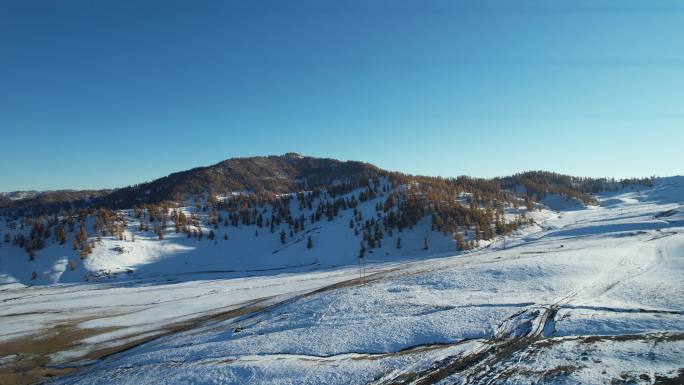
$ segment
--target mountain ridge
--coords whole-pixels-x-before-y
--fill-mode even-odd
[[[129,208],[143,204],[155,204],[165,202],[182,202],[194,196],[206,195],[251,194],[284,194],[319,188],[328,188],[341,182],[364,186],[370,180],[385,176],[403,183],[416,182],[438,186],[443,189],[447,185],[459,185],[463,189],[476,187],[485,191],[520,190],[531,199],[538,200],[548,193],[557,193],[569,198],[576,198],[590,204],[592,200],[588,194],[632,184],[649,183],[649,179],[627,179],[619,181],[607,178],[591,178],[577,177],[545,171],[529,171],[508,176],[487,179],[465,176],[453,178],[413,175],[382,169],[370,163],[360,161],[313,157],[291,152],[281,155],[273,155],[230,158],[208,166],[202,166],[172,173],[150,181],[114,189],[86,190],[63,190],[32,192],[24,197],[14,195],[0,194],[0,213],[12,215],[55,213],[59,211],[92,207]]]

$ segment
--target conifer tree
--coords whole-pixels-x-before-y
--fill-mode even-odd
[[[66,236],[64,230],[64,228],[60,225],[56,227],[55,233],[55,237],[57,241],[61,245],[63,245],[66,241]]]
[[[79,242],[83,242],[87,240],[88,236],[87,231],[85,225],[81,224],[78,236],[78,240]]]

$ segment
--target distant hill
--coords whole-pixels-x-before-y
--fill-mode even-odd
[[[597,203],[591,193],[636,184],[650,184],[651,180],[623,180],[581,178],[542,171],[534,171],[501,178],[488,179],[467,177],[447,178],[411,175],[386,171],[367,163],[308,157],[290,153],[286,155],[229,159],[211,166],[182,171],[150,182],[114,190],[70,190],[7,194],[0,195],[0,245],[3,249],[3,267],[25,283],[108,278],[113,274],[152,274],[242,269],[254,270],[287,268],[293,266],[335,266],[352,263],[359,258],[385,260],[417,254],[463,252],[488,245],[497,238],[535,224],[535,218],[547,207],[579,207]],[[138,266],[164,259],[163,263],[150,265],[148,272]],[[662,214],[677,218],[678,212]],[[216,260],[215,255],[231,256]]]
[[[573,198],[578,199],[586,204],[598,204],[589,194],[613,190],[633,185],[642,184],[648,186],[652,186],[653,182],[653,178],[638,179],[636,178],[630,179],[616,180],[612,178],[591,178],[571,176],[545,171],[530,171],[497,179],[501,188],[518,190],[519,195],[535,198],[533,200],[538,200],[548,194],[557,194],[567,198]]]
[[[91,190],[83,191],[69,190],[27,193],[25,199],[12,199],[18,197],[16,193],[0,196],[0,209],[6,213],[13,212],[17,214],[53,212],[63,209],[97,206],[116,208],[126,208],[145,203],[158,203],[168,201],[180,202],[190,197],[201,194],[262,193],[280,194],[327,186],[342,182],[362,182],[388,173],[371,164],[357,161],[343,161],[327,158],[315,158],[292,153],[278,156],[267,156],[232,158],[207,167],[200,167],[174,173],[155,180],[114,190]]]
[[[0,194],[0,212],[6,215],[35,215],[89,207],[130,208],[137,205],[167,202],[183,202],[189,198],[197,197],[229,195],[237,193],[270,194],[281,194],[328,187],[338,184],[367,184],[370,179],[376,179],[382,176],[391,176],[398,184],[415,183],[429,187],[433,193],[443,190],[500,196],[505,190],[529,201],[537,201],[549,193],[558,194],[567,198],[575,198],[590,204],[594,201],[589,194],[605,190],[611,190],[634,183],[648,183],[648,180],[630,180],[616,181],[612,179],[581,178],[544,171],[533,171],[495,179],[482,179],[466,177],[446,178],[423,176],[414,176],[383,170],[369,163],[303,156],[295,153],[288,153],[283,155],[232,158],[213,165],[182,171],[148,182],[113,190],[68,190],[37,192],[33,191]]]
[[[0,193],[0,199],[15,200],[32,198],[42,193],[41,191],[31,190],[24,191],[1,192]]]
[[[35,191],[23,192],[3,193],[0,196],[0,212],[17,214],[32,213],[38,214],[43,213],[51,213],[63,210],[86,207],[94,203],[97,198],[110,194],[114,190],[56,190],[54,191]]]
[[[327,158],[317,158],[304,156],[294,153],[278,156],[264,156],[229,159],[210,166],[196,168],[171,174],[153,181],[119,189],[101,199],[102,204],[117,207],[128,207],[141,203],[158,203],[164,201],[181,201],[195,194],[229,194],[234,192],[267,193],[280,194],[327,186],[339,182],[349,182],[366,180],[384,175],[384,171],[371,164],[355,161],[343,161]]]

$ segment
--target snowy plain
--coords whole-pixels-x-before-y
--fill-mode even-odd
[[[318,230],[314,256],[301,247],[282,251],[278,260],[255,261],[259,253],[273,257],[279,241],[228,262],[205,262],[211,258],[223,258],[232,249],[188,261],[201,247],[173,237],[157,244],[176,251],[195,246],[194,252],[177,252],[163,261],[143,260],[147,243],[139,238],[131,257],[138,264],[134,275],[84,283],[76,273],[54,267],[61,260],[58,253],[46,263],[44,281],[55,285],[24,287],[18,267],[3,265],[6,288],[0,291],[0,341],[43,337],[57,326],[86,331],[68,345],[50,353],[48,366],[79,368],[51,382],[61,384],[208,384],[517,383],[557,383],[580,384],[624,383],[649,384],[682,381],[684,364],[684,177],[660,178],[652,188],[630,189],[598,195],[601,205],[586,207],[565,203],[560,212],[546,210],[535,213],[537,224],[479,250],[454,256],[452,241],[426,227],[407,235],[399,256],[390,246],[367,259],[365,280],[361,280],[354,256],[356,244],[340,253],[343,242],[333,241],[348,225],[343,219]],[[132,342],[132,348],[102,359],[92,359],[92,353]],[[131,268],[126,263],[105,267],[105,257],[94,256],[91,270]],[[15,364],[26,357],[3,351],[0,366]],[[420,248],[424,236],[430,236],[430,251]],[[172,269],[187,267],[186,275]],[[277,270],[257,271],[275,265]],[[248,235],[231,234],[237,240]],[[183,322],[192,327],[176,328]]]

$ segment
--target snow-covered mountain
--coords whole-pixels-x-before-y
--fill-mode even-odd
[[[309,190],[347,182],[358,182],[390,174],[370,164],[356,161],[340,161],[335,159],[307,157],[294,153],[289,153],[284,155],[228,159],[213,165],[178,172],[147,182],[112,190],[66,190],[25,193],[22,200],[20,193],[12,193],[12,198],[0,203],[0,213],[14,215],[54,213],[64,209],[93,207],[128,208],[146,203],[179,202],[201,195],[223,195],[237,193],[263,193],[282,194]]]
[[[490,180],[466,177],[448,179],[411,175],[383,170],[369,163],[303,156],[295,153],[289,153],[284,155],[227,159],[214,165],[182,171],[148,182],[111,190],[83,190],[29,191],[0,194],[0,214],[12,217],[26,215],[55,214],[62,210],[68,210],[104,207],[115,209],[126,209],[138,205],[171,202],[177,203],[209,196],[227,196],[237,194],[282,194],[323,189],[341,185],[366,185],[368,181],[384,177],[406,184],[430,184],[432,188],[444,188],[444,182],[449,181],[452,186],[469,193],[498,193],[502,190],[509,190],[522,197],[540,199],[548,193],[554,193],[588,202],[590,193],[617,189],[625,186],[649,183],[649,179],[616,181],[603,178],[581,178],[541,171],[528,172]]]
[[[328,268],[352,264],[402,260],[462,252],[486,246],[494,239],[508,236],[526,226],[533,226],[544,206],[554,209],[596,204],[589,193],[605,189],[646,187],[650,180],[616,182],[607,180],[579,178],[544,172],[533,172],[490,180],[463,177],[452,179],[413,176],[383,170],[366,163],[290,155],[230,159],[211,166],[180,172],[147,183],[115,190],[47,192],[12,201],[4,206],[0,220],[1,233],[0,283],[29,285],[80,282],[92,280],[135,279],[184,274],[209,274],[222,273],[236,275]]]
[[[0,197],[6,199],[13,200],[28,199],[33,198],[41,194],[41,191],[31,190],[24,191],[18,191],[4,192],[0,192]]]
[[[469,178],[443,179],[391,173],[363,163],[320,160],[290,154],[280,157],[248,158],[138,186],[59,202],[64,206],[5,205],[0,252],[0,383],[33,383],[54,375],[72,373],[54,383],[311,383],[602,383],[616,381],[646,384],[682,380],[684,281],[684,177],[623,181],[589,179],[537,172],[490,180]],[[181,188],[165,189],[165,183],[183,180]]]
[[[180,172],[143,184],[110,191],[52,191],[13,200],[2,208],[1,229],[0,283],[27,285],[82,282],[92,280],[135,279],[184,274],[204,274],[227,273],[237,275],[328,268],[365,262],[393,261],[462,252],[486,246],[494,239],[508,236],[526,226],[534,226],[542,207],[554,209],[580,208],[596,203],[589,193],[626,186],[633,188],[646,187],[651,180],[624,181],[578,178],[543,172],[532,172],[490,180],[463,177],[452,179],[413,176],[382,170],[367,163],[290,155],[230,159],[211,166]]]
[[[274,274],[285,272],[318,270],[358,264],[365,223],[381,223],[387,215],[383,210],[377,211],[378,205],[383,205],[392,191],[380,192],[376,197],[357,203],[354,209],[341,210],[335,218],[310,221],[320,206],[331,200],[326,194],[311,200],[311,208],[301,205],[294,194],[280,197],[286,202],[288,213],[298,224],[303,217],[303,225],[296,224],[297,229],[286,220],[272,226],[267,222],[274,214],[274,207],[264,206],[259,212],[263,218],[261,224],[237,222],[233,224],[228,211],[205,208],[206,200],[198,208],[194,205],[182,206],[171,209],[189,218],[195,217],[197,222],[188,233],[184,230],[176,232],[173,222],[170,218],[162,231],[162,239],[154,228],[160,220],[150,222],[149,213],[137,217],[134,209],[117,211],[118,221],[115,235],[100,235],[92,230],[99,218],[95,216],[84,218],[83,223],[90,233],[88,240],[92,246],[92,252],[82,258],[80,250],[75,249],[71,238],[78,236],[78,222],[71,233],[64,225],[69,239],[62,244],[52,235],[30,261],[24,248],[12,244],[18,233],[29,234],[29,225],[21,226],[21,220],[0,219],[0,226],[9,236],[10,242],[5,242],[0,249],[0,278],[4,284],[34,285],[60,283],[73,283],[96,280],[104,281],[167,277],[190,274],[194,276],[236,276]],[[451,233],[432,231],[431,217],[425,217],[409,229],[385,231],[375,247],[366,249],[362,262],[367,263],[412,259],[439,254],[453,254],[458,252],[458,246]],[[368,189],[360,188],[335,198],[354,200]],[[521,209],[510,209],[508,216],[512,220]],[[487,245],[490,241],[481,240],[479,247]]]

